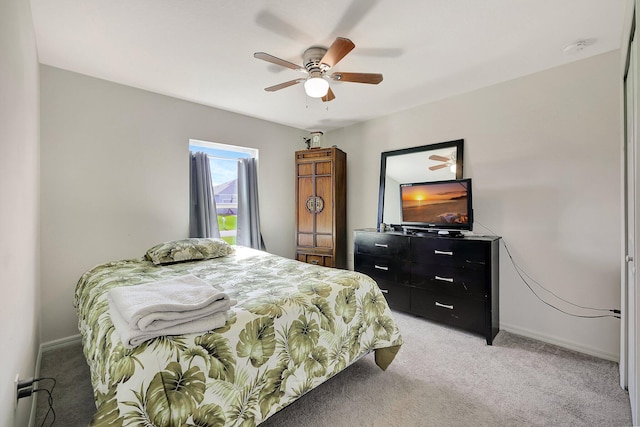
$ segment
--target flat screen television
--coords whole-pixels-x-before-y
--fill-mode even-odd
[[[448,231],[459,232],[463,230],[471,231],[473,224],[472,193],[471,178],[464,179],[400,184],[402,226],[407,229],[423,229],[427,231]]]

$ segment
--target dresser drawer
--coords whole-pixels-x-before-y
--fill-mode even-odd
[[[385,297],[390,308],[403,311],[410,311],[410,288],[405,286],[398,285],[391,282],[383,281],[378,281],[378,285]]]
[[[355,249],[354,247],[356,253],[380,256],[399,256],[408,257],[409,251],[409,243],[407,238],[403,236],[394,235],[382,233],[356,233],[354,241]]]
[[[469,269],[453,267],[445,265],[412,264],[410,284],[414,286],[463,297],[470,297],[483,298],[488,294],[487,283],[484,270]]]
[[[457,266],[467,268],[483,269],[490,258],[489,251],[490,247],[485,242],[451,238],[417,238],[413,237],[410,242],[412,255],[411,259],[412,263]]]
[[[478,332],[484,332],[485,326],[485,301],[481,300],[466,298],[461,298],[432,292],[416,288],[411,288],[411,311],[424,317],[468,330]]]
[[[333,257],[331,256],[320,254],[311,254],[307,253],[297,252],[296,255],[296,259],[299,261],[315,265],[330,267],[334,267]]]
[[[377,281],[382,280],[408,284],[410,275],[409,270],[409,264],[400,261],[394,257],[363,255],[356,252],[354,259],[354,269],[367,275],[373,278]]]

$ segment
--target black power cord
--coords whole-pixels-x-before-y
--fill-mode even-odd
[[[42,421],[41,426],[44,426],[45,422],[51,413],[52,417],[51,423],[48,425],[51,426],[55,423],[56,417],[55,411],[53,407],[53,398],[52,394],[54,387],[55,389],[56,382],[55,378],[49,377],[43,377],[35,379],[38,383],[38,388],[33,389],[33,392],[38,392],[43,391],[47,393],[48,397],[48,403],[49,407]],[[40,388],[39,381],[50,381],[52,382],[50,390],[44,388]]]
[[[546,288],[524,271],[515,261],[504,238],[503,237],[502,242],[514,268],[518,275],[529,289],[541,302],[558,311],[574,317],[585,318],[599,318],[612,317],[620,319],[621,310],[617,309],[596,308],[584,306],[576,304],[561,297],[552,291]],[[582,309],[598,311],[604,311],[613,313],[615,314],[589,315],[581,315],[568,312],[552,304],[541,297],[533,288],[527,280],[527,279],[565,303]],[[473,221],[493,234],[497,235],[494,231],[475,220]]]

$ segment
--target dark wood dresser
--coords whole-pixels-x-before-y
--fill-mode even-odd
[[[372,229],[354,231],[354,269],[372,277],[383,291],[391,308],[407,312],[483,335],[490,346],[499,329],[499,236],[440,237],[436,234],[410,235],[399,232],[378,232]]]
[[[295,152],[296,188],[296,259],[300,261],[329,267],[346,268],[346,248],[347,244],[346,217],[346,153],[335,147],[299,151]]]

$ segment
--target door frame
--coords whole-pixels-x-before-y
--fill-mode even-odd
[[[623,135],[622,184],[623,192],[622,227],[623,235],[621,269],[621,304],[620,375],[620,384],[629,391],[633,425],[638,425],[638,408],[640,404],[638,393],[638,373],[637,364],[640,351],[640,342],[637,325],[638,320],[637,309],[640,305],[640,296],[638,290],[634,256],[640,255],[640,238],[638,234],[640,225],[640,196],[638,192],[637,178],[640,165],[640,155],[638,143],[638,133],[640,129],[640,90],[638,41],[635,37],[640,0],[628,0],[628,10],[631,16],[628,22],[629,36],[623,47],[624,63],[622,84],[623,114]]]

